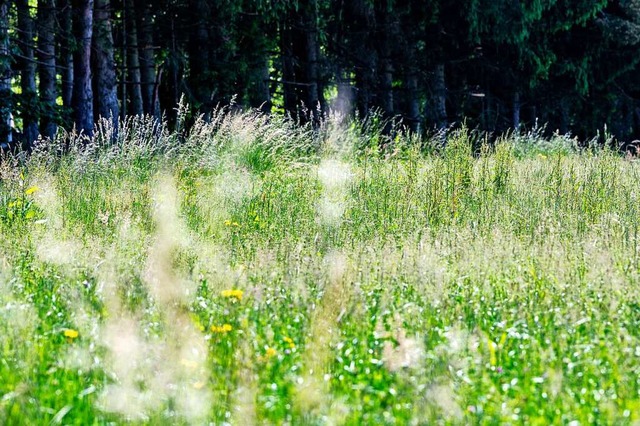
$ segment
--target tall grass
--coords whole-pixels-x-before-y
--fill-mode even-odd
[[[390,137],[381,126],[330,118],[318,129],[295,126],[285,120],[221,110],[185,131],[180,123],[175,133],[145,117],[122,122],[117,132],[103,121],[92,140],[70,132],[37,148],[31,157],[5,158],[0,171],[0,423],[77,424],[453,424],[533,423],[542,424],[634,423],[640,421],[640,332],[639,165],[604,149],[578,152],[570,138],[542,139],[538,133],[509,135],[490,147],[465,129],[423,140],[395,128]]]

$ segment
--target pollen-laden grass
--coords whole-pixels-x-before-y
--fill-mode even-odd
[[[421,139],[398,128],[334,118],[315,129],[250,113],[221,110],[195,123],[191,132],[173,133],[149,118],[131,119],[116,133],[103,122],[94,141],[82,140],[72,133],[36,149],[30,157],[4,158],[0,167],[0,424],[533,424],[632,424],[640,421],[639,349],[640,277],[640,169],[635,159],[623,158],[607,150],[574,150],[575,140],[560,135],[544,141],[537,132],[509,135],[491,147],[466,129]]]

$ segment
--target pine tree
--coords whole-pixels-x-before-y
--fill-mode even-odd
[[[93,133],[94,122],[92,81],[91,76],[91,51],[93,31],[93,12],[94,4],[93,0],[72,0],[73,12],[73,33],[77,48],[74,54],[73,61],[74,76],[73,79],[73,90],[72,101],[74,122],[78,130],[83,132],[90,137]]]

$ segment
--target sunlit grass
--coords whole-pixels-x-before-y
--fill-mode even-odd
[[[542,140],[537,133],[511,136],[489,148],[466,130],[450,133],[446,146],[400,133],[388,137],[378,129],[330,120],[317,131],[254,115],[217,112],[210,123],[198,122],[190,133],[171,133],[151,120],[135,119],[116,132],[103,126],[93,143],[70,134],[24,158],[6,158],[0,169],[0,424],[120,424],[361,424],[632,423],[640,421],[640,275],[638,163],[605,150],[574,151],[572,139]]]

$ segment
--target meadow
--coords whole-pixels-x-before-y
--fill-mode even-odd
[[[353,425],[362,424],[633,424],[640,421],[640,163],[603,148],[576,149],[574,139],[558,135],[546,140],[536,132],[509,135],[490,145],[466,128],[428,139],[396,131],[390,138],[375,120],[363,124],[331,118],[317,130],[250,113],[216,112],[209,123],[197,120],[187,133],[179,122],[174,132],[146,118],[129,119],[116,134],[104,121],[91,141],[73,133],[62,133],[54,143],[40,145],[29,157],[6,157],[0,166],[0,424],[231,424]]]

